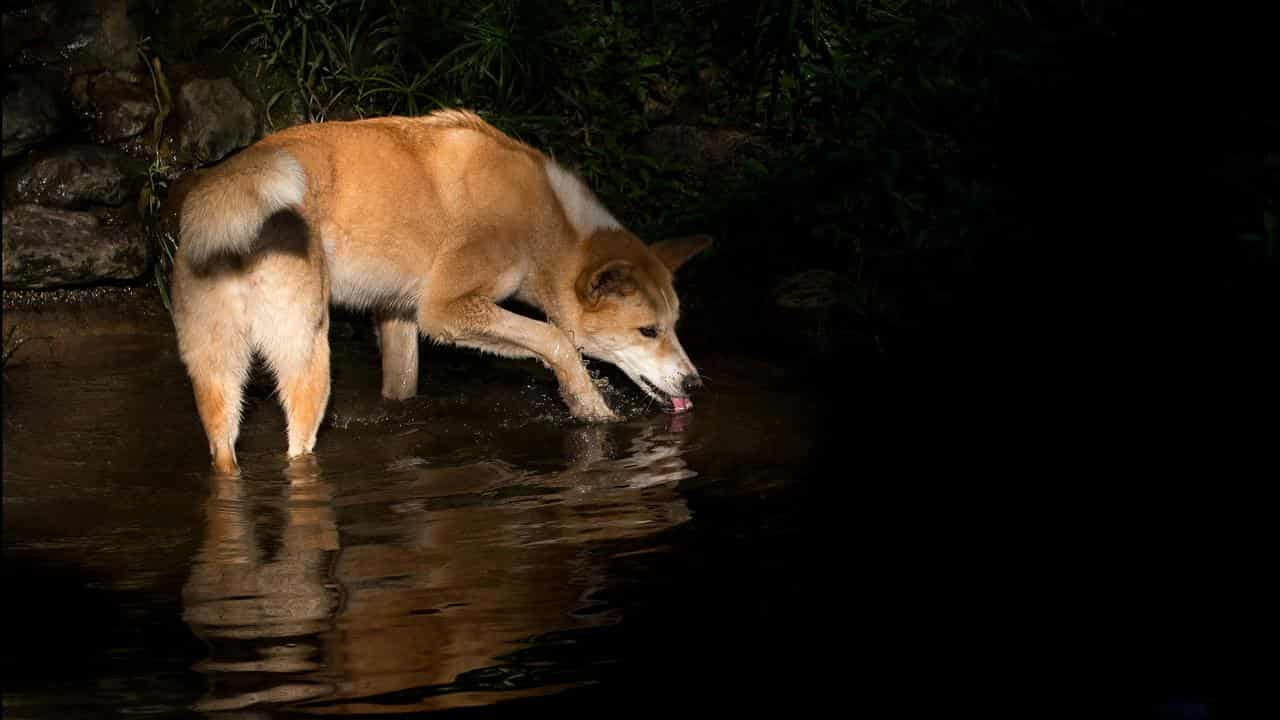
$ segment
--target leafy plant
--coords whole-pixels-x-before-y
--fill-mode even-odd
[[[421,114],[441,106],[464,106],[577,169],[607,204],[644,236],[711,230],[722,239],[715,252],[751,271],[781,273],[814,266],[839,267],[859,285],[859,310],[869,323],[894,324],[906,312],[891,294],[918,295],[925,304],[948,296],[950,285],[975,263],[984,242],[1005,232],[1017,181],[1003,174],[990,150],[1005,141],[995,123],[1006,117],[1011,95],[1057,74],[1071,59],[1069,48],[1091,47],[1108,34],[1116,16],[1106,1],[1043,8],[1018,0],[973,4],[942,0],[493,0],[477,3],[458,0],[245,0],[245,15],[229,46],[259,54],[262,69],[286,73],[310,120],[390,114]],[[649,142],[653,128],[666,124],[741,132],[754,139],[714,173],[696,172]],[[1262,256],[1274,256],[1274,232],[1254,212],[1239,229],[1240,243]]]
[[[173,312],[168,292],[169,278],[177,249],[176,239],[166,233],[158,232],[158,224],[154,222],[167,189],[167,180],[169,169],[162,152],[163,126],[172,110],[172,98],[160,59],[156,57],[148,57],[148,38],[143,38],[138,45],[137,51],[141,60],[147,67],[152,81],[153,95],[157,110],[152,126],[151,149],[152,158],[148,168],[147,181],[140,193],[138,204],[139,214],[146,223],[156,251],[156,261],[153,265],[153,280],[166,310]]]

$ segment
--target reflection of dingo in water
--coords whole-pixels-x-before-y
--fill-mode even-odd
[[[215,475],[207,507],[206,537],[184,590],[184,618],[195,633],[211,645],[210,657],[196,668],[211,677],[209,694],[195,706],[202,710],[238,709],[261,703],[288,702],[328,695],[334,687],[326,683],[303,681],[293,674],[320,669],[313,638],[330,627],[339,602],[335,585],[327,578],[338,544],[331,485],[320,479],[313,459],[305,458],[291,462],[285,474],[289,481],[284,506],[285,515],[279,550],[269,559],[263,558],[258,529],[242,479]],[[259,674],[281,673],[278,685],[244,687],[236,678],[258,679]]]
[[[510,655],[541,635],[619,622],[620,614],[595,597],[610,584],[605,565],[616,549],[606,542],[641,539],[686,521],[690,515],[674,485],[693,474],[682,460],[684,438],[678,426],[580,426],[565,430],[570,464],[562,471],[533,476],[498,462],[447,468],[415,467],[377,479],[387,490],[332,499],[332,486],[320,479],[314,462],[292,465],[280,551],[267,562],[255,544],[254,519],[239,478],[219,478],[209,503],[208,534],[185,592],[187,622],[211,645],[211,657],[198,668],[214,677],[201,709],[238,708],[257,703],[289,703],[293,709],[322,714],[395,710],[401,712],[479,704],[552,691],[574,684],[571,667],[547,682]],[[286,672],[272,688],[262,677]],[[333,584],[341,583],[342,610],[334,615],[339,595]],[[338,551],[338,515],[342,521],[342,548]]]

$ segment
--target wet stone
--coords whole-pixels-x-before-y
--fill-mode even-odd
[[[20,60],[33,64],[45,64],[62,68],[72,73],[128,68],[136,62],[137,31],[128,15],[128,0],[70,0],[56,3],[47,37],[23,52]]]
[[[42,2],[23,7],[6,8],[0,16],[0,50],[6,63],[25,64],[24,60],[29,56],[33,49],[46,45],[55,22],[57,11],[57,4],[53,2]]]
[[[62,128],[62,115],[56,101],[45,83],[36,77],[24,74],[6,74],[3,102],[3,157],[11,157],[55,135]]]
[[[135,137],[148,131],[157,112],[154,92],[150,85],[150,80],[142,78],[138,73],[119,71],[98,75],[86,81],[81,100],[94,123],[94,139],[101,143],[110,143]]]
[[[102,211],[76,211],[44,207],[32,204],[6,206],[3,215],[3,286],[7,289],[47,288],[107,281],[124,281],[136,279],[145,272],[147,259],[145,235],[140,224],[122,219]]]
[[[37,151],[5,173],[5,199],[7,204],[31,203],[69,209],[83,208],[90,205],[119,205],[135,198],[146,179],[146,165],[113,148],[88,145],[72,145]]]
[[[223,158],[235,150],[246,146],[258,138],[259,124],[255,107],[228,78],[209,79],[195,78],[182,84],[176,93],[175,104],[180,123],[178,142],[178,151],[183,161],[198,164],[211,163]]]

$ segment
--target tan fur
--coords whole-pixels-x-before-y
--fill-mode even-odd
[[[614,362],[655,398],[682,397],[698,376],[673,333],[679,310],[671,272],[710,240],[701,238],[647,246],[623,228],[578,179],[535,150],[503,134],[470,112],[445,111],[419,118],[388,118],[299,126],[271,135],[214,169],[200,174],[174,196],[180,210],[180,246],[173,279],[174,316],[180,351],[196,389],[197,403],[218,469],[234,470],[242,385],[255,352],[275,371],[288,423],[290,456],[311,452],[329,391],[327,331],[329,302],[375,312],[383,356],[383,395],[398,400],[417,392],[417,331],[436,340],[506,356],[536,358],[553,370],[573,416],[594,421],[615,419],[583,366],[580,353]],[[550,322],[540,322],[506,311],[496,303],[513,297],[542,309]],[[662,334],[646,339],[637,329],[653,325]]]

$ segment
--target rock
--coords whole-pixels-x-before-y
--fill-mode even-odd
[[[3,157],[11,157],[53,136],[63,127],[63,116],[56,101],[47,88],[47,84],[30,75],[22,74],[6,74],[3,102]]]
[[[135,137],[148,131],[157,112],[156,101],[150,79],[134,72],[117,71],[97,75],[87,81],[84,92],[87,103],[86,109],[94,121],[94,140],[100,143],[110,143]]]
[[[744,131],[719,128],[704,128],[691,125],[671,124],[658,127],[642,140],[641,145],[645,153],[683,165],[696,175],[706,176],[735,171],[743,155],[751,151],[761,154],[767,147],[761,139]]]
[[[5,9],[0,17],[0,51],[6,64],[28,64],[27,57],[34,48],[47,46],[49,36],[55,24],[57,12],[57,2],[42,2],[28,6]]]
[[[3,213],[3,285],[5,289],[33,289],[87,284],[105,281],[127,281],[139,278],[148,268],[145,237],[141,225],[100,212],[87,212],[48,208],[31,204],[7,206]]]
[[[132,159],[118,149],[89,145],[73,145],[35,152],[5,173],[5,201],[10,204],[30,203],[72,209],[84,208],[89,205],[117,205],[135,199],[145,180],[147,171],[145,163]]]
[[[18,59],[25,64],[38,64],[60,67],[73,74],[102,70],[131,68],[138,60],[136,50],[138,34],[128,15],[128,0],[68,0],[56,4],[51,27],[42,42],[22,51]]]
[[[194,78],[183,83],[176,93],[175,108],[179,124],[177,150],[182,160],[189,163],[202,164],[214,162],[257,139],[259,132],[258,115],[253,105],[228,78],[209,79]]]

